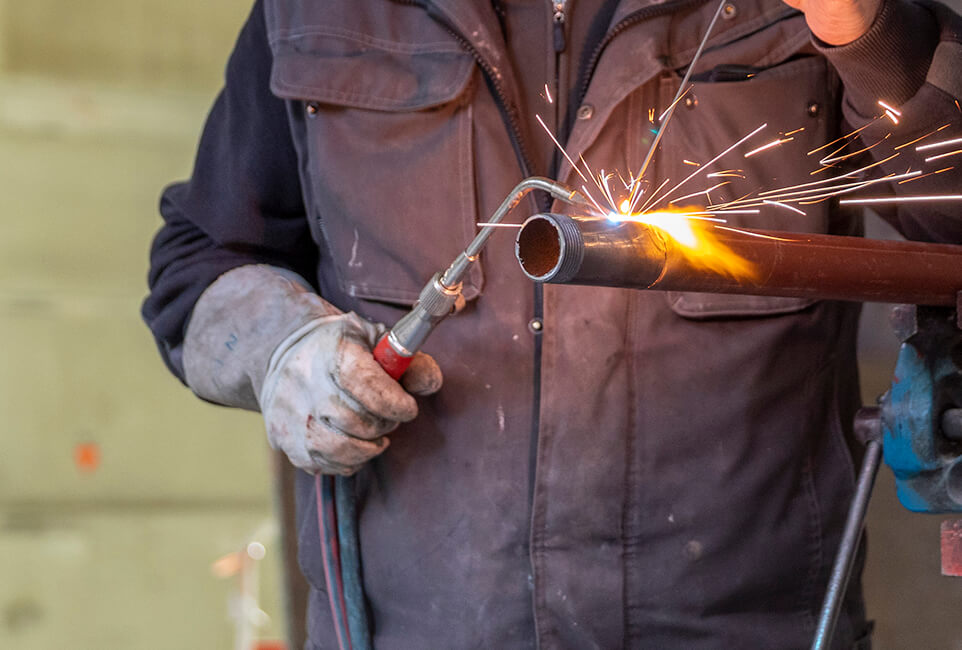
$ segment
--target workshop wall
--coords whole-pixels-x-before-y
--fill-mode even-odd
[[[202,119],[219,84],[225,57],[250,6],[247,0],[190,1],[88,0],[81,2],[0,0],[0,371],[0,647],[28,650],[81,649],[230,648],[235,641],[239,578],[217,578],[211,570],[216,559],[241,551],[253,540],[266,544],[268,556],[260,563],[232,556],[217,566],[222,575],[241,565],[261,572],[260,607],[273,618],[258,633],[261,638],[281,638],[283,626],[277,588],[276,530],[271,521],[270,458],[258,417],[202,404],[165,371],[137,312],[144,294],[148,244],[160,221],[155,208],[162,184],[188,175]]]
[[[258,417],[202,404],[167,374],[137,313],[145,292],[146,248],[159,223],[156,205],[161,185],[188,175],[200,126],[220,81],[223,64],[251,3],[247,0],[82,0],[0,0],[0,463],[0,647],[23,650],[86,649],[229,648],[235,642],[238,579],[214,577],[212,563],[257,539],[268,547],[261,569],[260,605],[272,618],[258,633],[263,639],[282,637],[268,453]],[[883,468],[869,514],[870,551],[866,580],[870,615],[877,619],[876,648],[962,648],[962,580],[939,577],[937,517],[910,514],[896,503],[890,472]],[[889,382],[896,351],[883,306],[868,306],[863,326],[862,359],[866,401],[871,401]]]

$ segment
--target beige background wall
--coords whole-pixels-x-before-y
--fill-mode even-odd
[[[188,175],[196,139],[234,37],[249,8],[248,0],[167,0],[0,0],[0,648],[51,649],[229,648],[235,636],[228,608],[237,583],[213,577],[210,566],[217,557],[242,549],[254,536],[268,545],[261,605],[275,619],[260,630],[263,638],[280,638],[275,542],[270,531],[271,494],[268,457],[257,417],[201,404],[165,372],[137,312],[145,290],[146,248],[159,223],[155,207],[161,185]],[[878,619],[877,648],[962,648],[962,580],[939,577],[938,518],[913,515],[896,506],[889,470],[883,468],[870,514],[870,558],[866,581],[871,615]],[[866,399],[873,399],[889,379],[895,350],[882,306],[874,306],[864,327]],[[74,457],[82,445],[95,445],[101,457],[95,471],[83,470]]]
[[[0,648],[153,649],[232,647],[235,632],[230,610],[238,581],[213,577],[211,563],[256,538],[267,546],[260,606],[275,619],[260,631],[263,638],[281,638],[267,449],[257,417],[207,406],[192,398],[163,368],[137,312],[145,291],[146,249],[159,221],[155,208],[161,185],[189,174],[196,138],[234,37],[249,7],[245,0],[147,2],[143,0],[1,1],[0,6],[0,451]],[[101,457],[95,471],[85,470],[75,462],[78,445],[95,444]]]

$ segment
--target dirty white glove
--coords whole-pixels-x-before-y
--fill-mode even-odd
[[[343,313],[306,288],[306,283],[296,275],[267,265],[238,267],[217,279],[199,299],[190,320],[184,344],[184,367],[188,385],[201,397],[222,404],[262,411],[271,447],[282,449],[294,465],[305,470],[348,475],[389,446],[385,435],[417,415],[417,404],[411,394],[425,395],[438,391],[442,382],[441,370],[430,356],[418,353],[399,384],[384,372],[373,358],[371,350],[386,328],[366,321],[353,313]]]
[[[418,410],[415,400],[405,389],[416,394],[430,394],[440,388],[441,374],[435,362],[425,354],[414,360],[402,379],[405,388],[386,374],[372,356],[372,349],[386,328],[365,321],[353,313],[323,317],[307,323],[287,337],[273,353],[259,399],[271,445],[284,451],[295,466],[309,470],[318,469],[325,473],[352,474],[364,463],[384,450],[390,442],[385,436],[401,423],[415,419]]]

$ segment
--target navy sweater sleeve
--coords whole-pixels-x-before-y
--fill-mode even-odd
[[[265,263],[288,268],[309,279],[316,268],[317,247],[311,237],[302,201],[296,154],[290,133],[285,102],[270,93],[269,84],[272,57],[267,40],[263,5],[258,1],[239,36],[226,70],[226,81],[207,118],[190,181],[170,185],[162,195],[160,209],[164,222],[152,245],[148,281],[150,292],[142,307],[142,315],[152,331],[168,367],[183,380],[180,347],[190,314],[201,293],[219,276],[232,268],[251,263]]]
[[[962,168],[955,158],[927,160],[931,154],[918,152],[909,144],[921,138],[924,144],[958,137],[962,132],[962,67],[962,18],[943,5],[927,0],[883,0],[879,14],[867,34],[850,44],[838,48],[816,43],[839,73],[845,88],[843,114],[851,129],[861,128],[861,139],[876,161],[888,160],[875,171],[876,176],[901,174],[910,168],[921,172],[921,177],[892,185],[888,190],[876,185],[877,194],[893,196],[926,196],[957,195],[962,184]],[[962,243],[962,225],[956,201],[932,201],[924,203],[899,203],[871,207],[909,239]],[[897,124],[881,116],[880,99],[898,107],[902,115]]]

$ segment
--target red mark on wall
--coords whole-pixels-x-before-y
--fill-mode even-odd
[[[258,641],[255,646],[255,650],[287,650],[287,644],[281,641]]]
[[[88,442],[78,443],[74,448],[74,463],[78,470],[83,473],[93,473],[99,468],[101,457],[100,449],[98,443]]]

